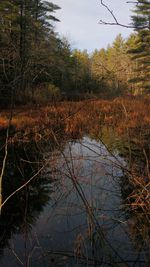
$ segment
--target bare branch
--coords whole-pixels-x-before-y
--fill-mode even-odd
[[[2,203],[3,199],[2,198],[2,186],[3,178],[6,166],[7,159],[8,153],[8,147],[9,135],[11,124],[12,119],[13,115],[12,104],[11,102],[11,108],[10,115],[8,123],[8,125],[6,133],[5,149],[4,156],[2,164],[2,167],[0,175],[0,214],[1,216]]]
[[[100,0],[102,6],[105,7],[110,14],[114,21],[115,22],[108,22],[101,20],[100,19],[99,24],[107,25],[116,26],[120,26],[126,28],[134,29],[135,27],[132,25],[128,25],[120,23],[116,17],[111,9],[105,4],[104,4],[103,0]],[[149,28],[148,27],[147,24],[146,26],[142,26],[136,27],[140,30]],[[132,3],[136,4],[138,2],[126,2],[128,3]]]
[[[8,152],[7,147],[8,149],[8,145],[9,131],[9,126],[6,133],[5,151],[5,153],[3,161],[2,168],[0,176],[0,214],[1,216],[2,201],[2,183],[4,174],[5,166],[6,168],[6,163]]]
[[[137,4],[138,4],[137,0],[136,2],[132,1],[128,1],[125,3]]]
[[[115,23],[111,22],[113,23],[109,22],[106,22],[102,20],[101,21],[100,19],[99,24],[107,25],[116,26],[121,26],[122,27],[134,29],[134,27],[130,25],[127,25],[123,24],[116,22],[118,23],[113,22]],[[146,27],[142,27],[139,29],[148,28]]]
[[[101,0],[101,5],[105,7],[111,15],[113,18],[116,24],[118,24],[118,20],[117,19],[113,12],[114,11],[111,11],[109,7],[105,4],[104,5],[103,0]]]
[[[10,198],[12,198],[16,193],[20,191],[24,188],[30,183],[32,182],[32,180],[36,178],[46,166],[47,164],[48,166],[48,161],[46,161],[46,162],[33,176],[26,182],[21,186],[18,188],[12,193],[1,203],[0,204],[0,211],[2,208]]]

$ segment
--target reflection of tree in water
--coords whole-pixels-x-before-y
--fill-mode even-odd
[[[24,231],[25,226],[28,232],[30,230],[45,206],[48,202],[50,198],[51,186],[50,188],[51,180],[49,174],[49,179],[41,175],[36,177],[33,181],[8,200],[2,209],[2,213],[0,219],[0,249],[2,254],[3,249],[7,246],[9,241],[13,234],[17,234]],[[13,192],[21,186],[33,176],[37,172],[40,167],[40,162],[42,162],[42,157],[35,145],[29,145],[25,148],[17,146],[11,146],[8,151],[7,163],[3,180],[3,201]]]
[[[29,231],[34,223],[35,223],[40,213],[50,198],[51,189],[50,185],[52,181],[50,172],[47,180],[45,174],[35,178],[32,183],[18,193],[6,203],[2,210],[2,214],[0,224],[1,237],[0,246],[1,251],[7,246],[13,234],[19,233],[24,234],[24,231]],[[23,148],[15,146],[11,146],[11,149],[9,149],[7,165],[3,182],[3,200],[7,198],[12,192],[23,184],[34,175],[41,166],[43,160],[41,155],[34,145],[28,145],[27,148]],[[140,208],[135,210],[131,203],[135,203],[135,199],[130,197],[133,192],[136,188],[132,180],[132,175],[129,177],[125,175],[121,178],[119,178],[120,182],[122,196],[125,216],[128,223],[125,227],[132,240],[132,244],[135,244],[136,248],[138,246],[139,251],[144,249],[147,250],[149,238],[149,234],[148,219],[146,223],[145,214]],[[126,145],[128,143],[123,140],[120,141],[118,137],[117,142],[113,135],[112,130],[107,137],[107,131],[100,135],[99,142],[102,136],[103,137],[102,141],[104,142],[112,154],[121,151],[122,157],[128,161],[129,157],[129,151]],[[99,239],[94,232],[93,236],[91,234],[93,255],[91,256],[99,260],[99,255],[102,255],[102,248],[100,253],[101,246],[104,250],[104,245],[99,244]],[[134,152],[132,158],[133,167],[141,160],[134,159]],[[81,244],[80,235],[77,244],[77,255],[78,253],[78,248]],[[50,155],[48,148],[48,154],[44,154],[48,159]],[[89,175],[88,165],[86,164],[85,168]],[[143,170],[143,167],[137,169],[137,173],[139,174],[139,170]],[[144,160],[143,158],[140,163],[143,164]],[[88,238],[85,234],[86,241]],[[141,156],[142,153],[137,156]],[[146,264],[141,266],[147,266]],[[111,135],[111,140],[109,137]],[[85,161],[87,163],[86,158]]]
[[[124,175],[120,181],[122,197],[123,201],[123,205],[130,233],[134,246],[138,249],[139,253],[144,251],[144,256],[145,260],[149,260],[150,256],[150,210],[149,183],[150,181],[149,172],[147,168],[147,161],[143,152],[144,151],[149,157],[148,143],[144,150],[134,144],[133,149],[131,151],[131,158],[130,173]],[[129,155],[129,151],[126,151],[125,156],[130,162]]]
[[[146,207],[146,211],[144,211],[142,206],[140,205],[136,205],[137,197],[139,193],[139,191],[136,184],[134,184],[134,180],[132,180],[132,176],[130,177],[126,174],[121,178],[120,182],[122,198],[122,208],[127,222],[127,226],[129,231],[129,236],[132,241],[132,243],[136,249],[139,253],[139,260],[145,260],[145,265],[147,261],[149,263],[150,255],[150,215],[148,211],[149,207],[149,206]],[[144,201],[146,205],[146,198]],[[139,188],[141,192],[141,188],[139,187]],[[138,258],[137,261],[138,263]]]
[[[149,168],[148,161],[150,160],[149,137],[145,138],[145,136],[140,136],[140,140],[138,137],[138,133],[134,132],[134,136],[130,136],[130,141],[127,136],[119,137],[116,131],[112,128],[103,127],[100,133],[95,133],[94,138],[98,140],[103,142],[111,153],[115,154],[116,150],[118,154],[126,160],[129,170],[127,173],[125,169],[123,170],[124,176],[120,178],[121,195],[122,195],[123,212],[127,221],[129,232],[130,238],[132,242],[136,249],[140,252],[144,252],[144,259],[149,262],[150,254],[150,195],[150,185]],[[135,140],[135,134],[137,135]]]

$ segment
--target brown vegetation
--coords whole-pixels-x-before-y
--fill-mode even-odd
[[[144,141],[142,137],[139,139],[135,137],[145,136],[149,134],[150,126],[150,101],[147,99],[137,99],[135,98],[131,99],[127,99],[119,98],[112,101],[104,100],[91,100],[79,102],[62,102],[55,105],[44,107],[39,107],[31,108],[27,107],[23,108],[16,108],[13,114],[12,122],[11,123],[14,135],[15,136],[19,133],[21,133],[22,141],[29,133],[29,138],[34,137],[36,133],[41,133],[41,139],[45,132],[50,132],[51,130],[55,132],[63,132],[70,136],[77,137],[79,135],[86,134],[91,131],[95,133],[99,131],[103,125],[110,126],[114,127],[118,134],[126,134],[126,130],[128,129],[129,133],[137,139],[137,142]],[[9,110],[1,111],[0,118],[0,130],[6,129],[8,124],[9,118]]]

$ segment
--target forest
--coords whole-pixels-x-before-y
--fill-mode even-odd
[[[92,52],[73,48],[67,37],[62,37],[56,29],[57,23],[64,23],[58,19],[57,12],[62,9],[52,1],[38,0],[0,0],[0,7],[0,266],[5,267],[116,267],[150,267],[150,261],[150,0],[138,0],[129,2],[134,6],[131,12],[131,24],[121,25],[105,0],[98,3],[108,12],[114,22],[100,20],[101,24],[105,24],[109,27],[113,25],[133,29],[132,33],[125,39],[121,33],[117,35],[113,42],[106,47],[97,49]]]
[[[130,95],[149,94],[149,82],[150,40],[149,17],[150,9],[148,1],[137,1],[141,4],[136,7],[132,16],[132,24],[135,32],[124,40],[120,33],[111,45],[104,49],[96,50],[89,55],[86,50],[82,51],[76,49],[72,50],[71,46],[66,38],[60,38],[58,33],[56,33],[52,22],[58,22],[56,12],[60,7],[48,1],[33,0],[18,1],[20,0],[10,1],[2,0],[0,6],[1,23],[0,40],[1,49],[0,54],[0,75],[1,79],[0,84],[0,90],[1,106],[10,105],[12,98],[15,105],[32,103],[40,104],[51,100],[51,98],[67,98],[69,99],[90,97],[91,94],[100,96],[113,97],[121,95]]]

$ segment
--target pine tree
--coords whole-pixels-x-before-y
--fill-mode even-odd
[[[135,30],[139,31],[143,29],[147,29],[150,30],[150,1],[148,0],[137,0],[136,6],[134,10],[132,11],[136,14],[132,16],[131,17],[133,21],[133,25],[135,29]]]
[[[135,43],[135,47],[129,50],[129,54],[130,52],[132,56],[132,59],[136,62],[135,77],[131,80],[130,81],[136,84],[137,88],[137,93],[144,93],[142,92],[149,93],[150,91],[150,1],[146,0],[138,0],[134,11],[135,15],[132,16],[133,25],[137,34],[137,38]]]
[[[59,21],[53,14],[59,7],[51,2],[39,0],[0,0],[0,21],[1,25],[0,30],[0,43],[1,47],[0,54],[0,84],[1,90],[0,94],[1,98],[6,92],[6,102],[8,99],[13,87],[18,95],[23,96],[27,87],[30,88],[37,78],[39,79],[40,73],[46,73],[49,68],[50,70],[51,52],[57,46],[56,35],[54,32],[54,28],[51,21]]]
[[[10,102],[12,89],[14,86],[14,81],[17,81],[16,80],[19,67],[18,61],[19,62],[18,46],[19,34],[19,27],[18,18],[19,10],[17,6],[16,5],[16,1],[8,0],[7,1],[3,0],[0,3],[0,48],[1,46],[0,53],[0,97],[1,103],[6,104],[6,102]]]

